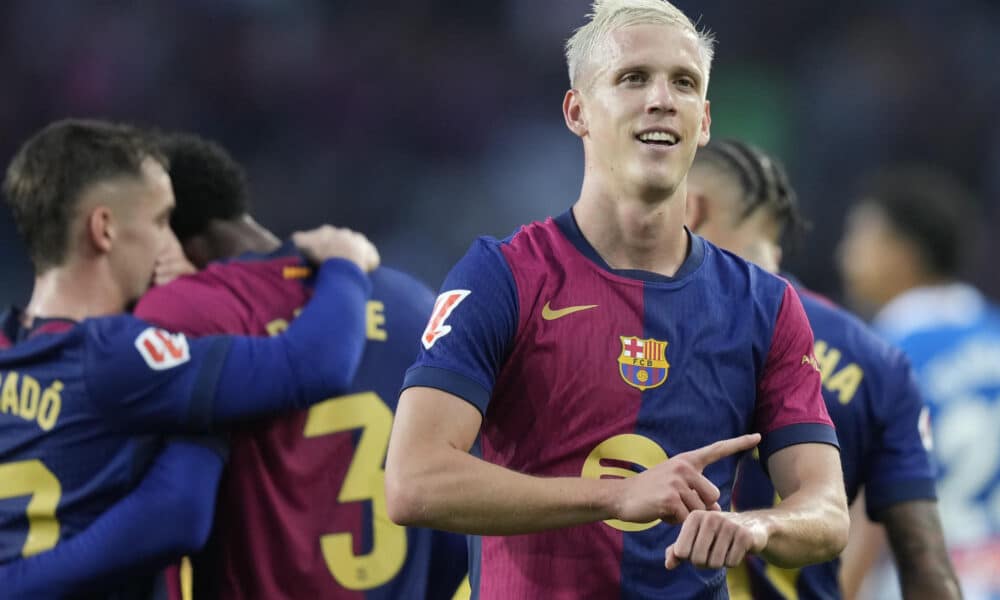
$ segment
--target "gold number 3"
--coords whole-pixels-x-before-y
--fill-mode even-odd
[[[10,498],[30,495],[32,497],[27,506],[28,532],[22,551],[22,556],[27,557],[52,548],[56,545],[60,534],[60,527],[55,514],[62,490],[60,482],[40,460],[28,460],[0,465],[0,498]]]
[[[344,532],[325,535],[320,538],[321,549],[331,574],[340,585],[351,590],[366,590],[380,586],[391,580],[404,565],[408,543],[405,529],[391,522],[387,516],[384,486],[384,465],[393,418],[392,412],[375,392],[365,392],[327,400],[311,408],[305,427],[305,436],[309,438],[362,428],[362,434],[338,497],[338,503],[372,501],[373,539],[371,549],[367,554],[354,555],[352,534]]]

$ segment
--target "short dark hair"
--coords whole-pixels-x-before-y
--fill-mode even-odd
[[[35,134],[22,145],[8,167],[3,185],[4,194],[36,270],[41,273],[64,262],[68,250],[72,218],[82,193],[93,184],[112,178],[124,176],[141,177],[143,161],[151,157],[166,168],[166,160],[147,135],[132,126],[97,120],[68,119],[52,123]]]
[[[169,172],[174,190],[176,206],[171,218],[171,227],[181,242],[205,232],[212,220],[232,220],[249,212],[249,197],[245,172],[241,165],[219,144],[191,133],[171,133],[160,135],[160,147],[169,160],[170,166]]]
[[[800,211],[797,195],[791,184],[785,168],[781,161],[755,146],[733,139],[724,139],[711,142],[696,153],[696,163],[710,164],[733,177],[741,186],[743,206],[740,215],[741,220],[747,218],[757,210],[763,208],[769,211],[785,231],[801,231],[809,226]]]
[[[972,233],[969,222],[974,206],[972,195],[956,177],[936,167],[914,165],[899,165],[877,172],[863,180],[859,197],[862,202],[880,208],[888,218],[894,230],[914,243],[921,253],[925,266],[935,274],[943,276],[955,276],[960,271],[964,251]]]

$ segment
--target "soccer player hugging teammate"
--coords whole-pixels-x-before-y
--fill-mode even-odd
[[[836,435],[821,396],[810,328],[797,295],[785,281],[720,250],[685,229],[686,176],[697,148],[708,142],[710,119],[706,95],[713,44],[678,9],[660,0],[612,0],[595,3],[592,18],[566,44],[572,88],[562,104],[566,124],[583,142],[586,166],[580,198],[569,211],[553,219],[527,225],[503,241],[481,237],[448,275],[422,338],[423,351],[405,379],[387,459],[386,486],[389,514],[396,522],[481,535],[471,539],[471,593],[479,598],[725,598],[725,566],[735,566],[752,553],[789,568],[831,560],[847,542],[847,510]],[[784,503],[739,515],[727,511],[739,453],[758,446]]]
[[[823,397],[838,432],[848,500],[853,502],[863,487],[867,513],[887,526],[905,598],[951,599],[960,597],[956,580],[945,549],[934,490],[934,474],[920,425],[927,416],[908,361],[901,352],[885,343],[856,317],[798,286],[804,307],[816,337],[815,353],[823,380]],[[713,142],[699,151],[688,178],[688,227],[713,243],[776,273],[780,268],[782,235],[800,224],[796,195],[780,162],[752,146],[731,140]],[[730,594],[735,599],[839,598],[841,593],[838,581],[839,560],[791,571],[770,565],[757,556],[749,556],[744,566],[729,572]],[[774,505],[775,489],[757,460],[743,460],[740,465],[739,482],[733,496],[733,509],[746,511]]]
[[[46,598],[108,589],[121,593],[149,594],[155,569],[204,543],[208,532],[222,457],[213,445],[190,439],[165,442],[159,433],[209,432],[224,423],[302,407],[347,390],[361,360],[365,335],[365,305],[372,285],[364,272],[378,265],[377,251],[360,235],[324,230],[303,239],[303,249],[319,264],[315,298],[284,335],[269,340],[221,335],[195,340],[159,329],[123,312],[150,286],[158,256],[172,241],[169,219],[174,200],[164,158],[145,135],[131,128],[98,121],[54,122],[27,141],[12,161],[3,188],[37,271],[28,308],[6,311],[0,323],[0,587],[5,597]],[[91,552],[93,547],[126,547],[117,554]],[[138,521],[143,529],[124,529],[121,523]],[[112,508],[119,509],[113,518],[104,518]]]
[[[371,273],[372,295],[366,306],[366,348],[355,378],[345,393],[302,411],[241,426],[232,431],[230,456],[219,492],[219,511],[208,550],[194,561],[195,597],[221,598],[429,599],[450,599],[466,571],[466,550],[462,535],[396,526],[386,517],[383,466],[394,410],[405,371],[419,350],[419,336],[432,310],[434,297],[430,288],[406,274],[383,266]],[[243,168],[221,146],[190,134],[165,135],[160,145],[169,160],[177,204],[171,223],[187,255],[202,271],[146,293],[136,308],[136,314],[160,326],[196,336],[223,333],[274,335],[288,327],[312,294],[313,273],[290,240],[284,243],[252,219]]]
[[[434,304],[431,291],[412,277],[386,267],[371,273],[373,296],[367,303],[365,329],[368,343],[355,379],[345,394],[319,403],[311,410],[238,426],[230,434],[230,459],[219,490],[219,511],[208,548],[194,558],[194,597],[223,598],[381,598],[450,599],[466,569],[464,537],[443,532],[399,527],[386,519],[381,471],[395,404],[404,372],[416,353],[419,334]],[[244,170],[221,146],[188,133],[161,136],[159,146],[167,157],[177,205],[170,222],[188,255],[203,271],[149,291],[136,306],[136,314],[160,326],[200,337],[218,332],[276,335],[287,328],[313,293],[314,272],[291,242],[283,242],[251,219]],[[105,515],[141,528],[141,514],[120,514],[116,506]],[[171,568],[166,579],[169,598],[181,598],[178,573]],[[114,553],[123,549],[101,540],[91,543],[91,552]],[[49,560],[50,570],[61,566]]]

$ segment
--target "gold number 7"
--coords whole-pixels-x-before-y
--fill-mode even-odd
[[[21,555],[27,557],[54,547],[59,539],[60,527],[55,515],[57,506],[61,496],[61,484],[48,468],[38,459],[15,462],[0,465],[0,498],[10,498],[29,495],[33,496],[27,505],[28,531]]]
[[[344,532],[325,535],[320,538],[321,548],[329,570],[337,582],[345,588],[353,590],[367,590],[383,585],[392,579],[402,567],[406,557],[407,541],[405,529],[391,522],[387,516],[384,486],[384,463],[393,420],[392,412],[375,392],[365,392],[327,400],[310,408],[305,428],[305,438],[314,437],[361,428],[362,433],[338,497],[338,503],[355,502],[368,500],[372,501],[373,539],[371,550],[364,555],[354,555],[352,534]]]

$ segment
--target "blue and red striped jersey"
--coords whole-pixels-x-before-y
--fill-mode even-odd
[[[383,468],[390,430],[403,374],[417,353],[419,335],[433,305],[433,293],[415,278],[385,267],[371,273],[373,294],[367,306],[367,344],[357,376],[347,394],[318,403],[309,410],[245,424],[232,432],[229,462],[221,484],[215,528],[207,552],[194,563],[195,598],[323,598],[345,600],[408,598],[449,599],[467,570],[463,537],[452,534],[396,526],[386,517]],[[230,262],[213,264],[201,272],[148,292],[137,308],[137,314],[159,324],[196,336],[223,332],[273,336],[286,328],[310,296],[310,270],[290,243],[272,255],[249,255]]]
[[[916,380],[906,356],[880,338],[857,318],[826,300],[800,288],[802,301],[815,335],[815,352],[822,376],[824,400],[837,429],[848,501],[852,503],[863,486],[867,512],[876,521],[883,510],[899,502],[935,498],[934,470],[928,450],[929,444],[928,414],[916,385]],[[759,557],[753,556],[742,566],[730,573],[730,595],[733,600],[797,600],[801,598],[839,598],[839,560],[799,569],[782,569],[768,565]],[[757,460],[747,457],[740,464],[738,483],[733,496],[734,510],[749,510],[773,506],[777,499],[774,488]]]
[[[230,341],[219,337],[194,341],[155,328],[129,315],[92,318],[80,322],[38,319],[32,328],[21,327],[19,311],[10,310],[0,320],[0,520],[0,564],[42,552],[78,534],[137,484],[163,442],[157,433],[206,430],[209,426],[213,399]]]
[[[669,457],[726,438],[756,431],[764,435],[759,451],[765,456],[795,443],[814,442],[836,444],[836,436],[820,394],[820,378],[813,355],[813,338],[797,295],[788,283],[690,234],[690,253],[675,277],[610,268],[583,237],[571,213],[524,227],[505,241],[481,237],[448,275],[422,339],[424,350],[406,377],[405,386],[429,386],[466,398],[484,414],[476,449],[485,460],[520,472],[540,476],[628,476],[632,471],[615,465],[649,467]],[[687,565],[670,573],[663,568],[664,552],[680,529],[660,522],[626,523],[614,520],[555,531],[519,536],[473,538],[470,544],[472,593],[478,598],[649,598],[725,598],[725,571],[699,570]],[[732,457],[709,466],[704,472],[722,491],[721,506],[728,507],[738,458]]]

